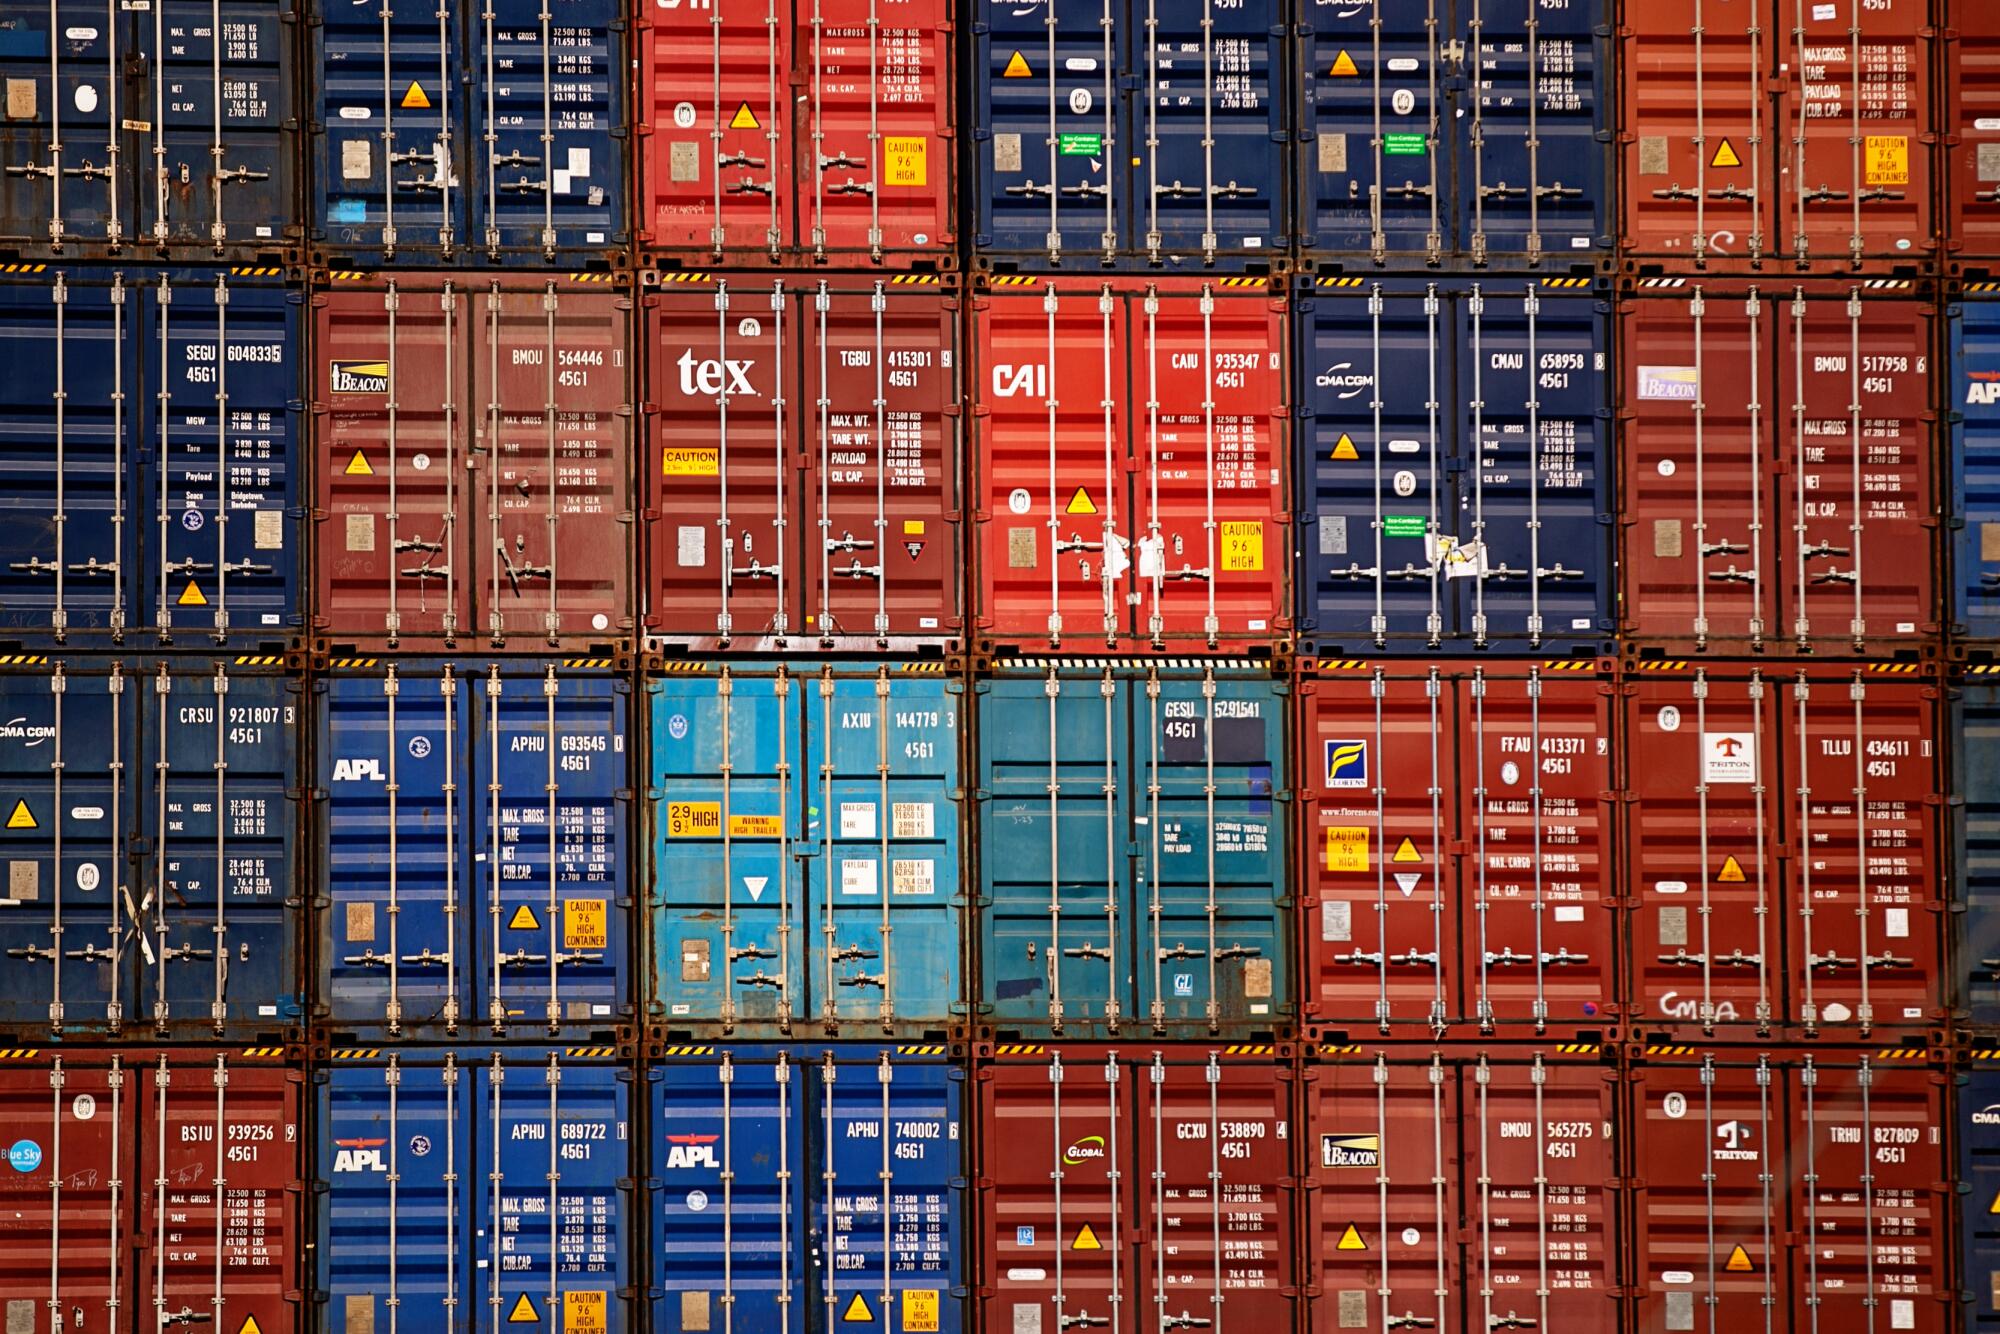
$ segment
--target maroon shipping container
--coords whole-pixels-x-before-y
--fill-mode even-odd
[[[961,634],[959,303],[926,274],[895,280],[729,282],[693,274],[643,298],[643,336],[649,357],[645,411],[646,631],[647,639],[713,649],[780,649],[819,646],[872,650],[946,643]]]
[[[1945,1076],[1902,1062],[1902,1052],[1770,1056],[1739,1051],[1690,1054],[1635,1067],[1630,1073],[1634,1217],[1636,1334],[1759,1329],[1912,1331],[1937,1334],[1959,1329],[1946,1220],[1956,1206],[1942,1134],[1947,1117]]]
[[[337,644],[410,650],[492,646],[530,650],[579,643],[601,644],[632,633],[631,561],[629,296],[604,287],[598,275],[468,278],[420,275],[335,283],[315,297],[314,413],[317,469],[315,520],[316,631]]]
[[[980,635],[1018,649],[1095,646],[1144,650],[1269,647],[1289,633],[1291,549],[1284,305],[1259,278],[1112,280],[995,277],[993,289],[973,300],[976,495],[975,590]]]
[[[1833,268],[1926,261],[1936,254],[1936,225],[1931,198],[1936,137],[1930,100],[1935,33],[1926,0],[1649,0],[1621,6],[1622,250],[1640,268],[1653,261],[1735,270],[1756,266]]]
[[[1954,6],[1944,33],[1945,122],[1940,128],[1945,136],[1946,243],[1949,259],[1987,269],[2000,254],[2000,14],[1990,6],[1961,4]]]
[[[1060,1334],[1075,1327],[1116,1326],[1119,1311],[1136,1323],[1201,1328],[1231,1327],[1276,1332],[1295,1328],[1298,1277],[1293,1262],[1298,1164],[1292,1139],[1293,1066],[1270,1046],[1135,1045],[1127,1048],[1074,1044],[1003,1046],[986,1050],[975,1067],[979,1198],[975,1212],[983,1227],[977,1297],[984,1328],[1026,1334]]]
[[[1326,1049],[1304,1068],[1302,1132],[1308,1157],[1306,1247],[1309,1330],[1418,1328],[1449,1334],[1521,1329],[1579,1334],[1618,1334],[1616,1079],[1591,1048],[1487,1053],[1477,1048],[1365,1047]]]
[[[1527,1037],[1545,1033],[1601,1033],[1618,1022],[1613,831],[1612,689],[1607,663],[1562,659],[1539,663],[1321,661],[1302,666],[1300,684],[1301,905],[1304,1018],[1322,1030],[1416,1037],[1455,1029]]]
[[[643,250],[671,264],[786,262],[949,267],[954,250],[954,39],[946,0],[915,0],[882,10],[871,0],[800,0],[736,6],[663,0],[641,9],[640,201]]]
[[[1637,293],[1621,305],[1621,618],[1635,644],[1668,652],[1925,654],[1940,632],[1941,445],[1932,403],[1935,307],[1914,299],[1908,280],[1803,280],[1761,285],[1732,280],[1641,279]]]
[[[282,1048],[236,1052],[131,1048],[113,1052],[0,1051],[0,1109],[4,1109],[10,1168],[0,1182],[0,1308],[9,1329],[100,1332],[181,1327],[276,1334],[300,1328],[301,1087],[302,1076],[281,1064]]]
[[[1631,903],[1635,1025],[1647,1033],[1756,1039],[1773,1032],[1861,1039],[1883,1030],[1916,1030],[1943,1022],[1947,996],[1939,691],[1899,666],[1748,669],[1643,662],[1624,688],[1626,893]]]

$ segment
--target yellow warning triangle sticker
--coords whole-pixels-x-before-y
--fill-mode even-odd
[[[1989,1215],[2000,1215],[2000,1192],[1996,1192],[1993,1202],[1989,1207],[1988,1211]]]
[[[1358,452],[1349,434],[1343,431],[1333,447],[1330,457],[1334,460],[1358,460]]]
[[[5,825],[9,829],[34,829],[38,827],[37,822],[24,800],[18,800]]]
[[[843,1322],[873,1322],[874,1316],[863,1295],[857,1292],[845,1309],[842,1316]]]
[[[261,1327],[253,1314],[246,1316],[236,1334],[262,1334]]]
[[[1332,76],[1341,77],[1349,77],[1358,76],[1358,69],[1347,49],[1342,49],[1338,54],[1332,65],[1330,72]]]
[[[1723,883],[1744,883],[1746,878],[1743,869],[1735,856],[1728,855],[1716,876],[1717,881]]]
[[[539,1315],[528,1295],[524,1292],[519,1298],[508,1316],[508,1323],[539,1323]]]
[[[373,475],[373,470],[362,451],[357,448],[344,470],[345,475]]]
[[[412,81],[401,102],[401,107],[405,109],[427,109],[431,107],[432,103],[418,82]]]
[[[740,104],[729,124],[729,128],[738,130],[760,128],[760,123],[754,114],[747,101]]]
[[[1744,1247],[1739,1244],[1734,1247],[1725,1264],[1725,1271],[1739,1273],[1754,1272],[1754,1264]]]
[[[1081,1227],[1070,1249],[1078,1251],[1094,1251],[1103,1249],[1102,1245],[1090,1224],[1086,1223]]]
[[[522,904],[516,910],[508,922],[508,929],[539,929],[540,924],[532,910],[527,904]]]
[[[1740,167],[1742,163],[1740,158],[1729,139],[1725,137],[1720,142],[1709,165],[1716,168],[1729,168]]]
[[[195,581],[190,580],[177,600],[177,604],[181,606],[203,606],[208,605],[207,600],[198,587]]]
[[[1094,514],[1098,512],[1097,507],[1085,487],[1079,486],[1066,506],[1066,514]]]
[[[1013,54],[1004,69],[1002,77],[1009,78],[1031,77],[1032,71],[1022,52],[1017,50]]]
[[[1400,843],[1392,857],[1392,862],[1399,863],[1418,863],[1422,861],[1422,856],[1414,844],[1412,839],[1406,836]]]
[[[1342,1251],[1359,1251],[1367,1249],[1365,1242],[1355,1225],[1350,1223],[1337,1242],[1336,1249]]]

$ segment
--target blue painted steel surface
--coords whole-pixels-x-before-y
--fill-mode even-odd
[[[798,662],[664,675],[650,682],[655,1010],[672,1030],[777,1033],[792,1025],[837,1026],[852,1035],[940,1032],[962,1014],[959,751],[961,688],[936,665],[828,666]]]
[[[1954,896],[1965,908],[1958,917],[1960,937],[1957,948],[1959,993],[1956,1007],[1967,1012],[1973,1023],[1991,1028],[2000,1024],[2000,680],[1984,674],[1991,669],[1975,668],[1953,699],[1951,791],[1958,797],[1954,812],[1954,863],[1959,881]]]
[[[629,1014],[629,940],[627,690],[606,671],[534,659],[444,662],[418,657],[341,667],[322,681],[317,709],[322,892],[331,910],[320,972],[325,1014],[339,1024],[433,1032],[476,1025],[603,1027]]]
[[[1570,279],[1504,279],[1451,288],[1419,280],[1312,279],[1297,305],[1299,605],[1299,637],[1323,656],[1438,650],[1594,651],[1612,634],[1610,307]]]
[[[915,1330],[954,1334],[963,1328],[964,1256],[971,1242],[964,1208],[963,1071],[947,1060],[944,1046],[764,1046],[674,1047],[650,1067],[651,1246],[654,1329],[680,1331],[723,1328],[727,1312],[737,1334],[778,1334],[801,1326],[889,1334]]]
[[[1285,709],[1288,689],[1267,670],[1244,662],[1173,659],[1158,667],[1079,659],[1024,663],[979,683],[980,1019],[1003,1031],[1081,1038],[1127,1032],[1267,1032],[1293,1015],[1287,941],[1291,899],[1285,827],[1289,788]]]
[[[1962,633],[1976,639],[2000,639],[2000,300],[1966,300],[1948,311],[1949,371],[1943,378],[1951,428],[1953,502],[1956,520],[1956,618]]]
[[[627,1287],[632,1244],[630,1179],[636,1176],[629,1072],[610,1059],[611,1049],[529,1045],[398,1049],[334,1049],[319,1075],[314,1161],[323,1192],[318,1210],[318,1285],[326,1295],[325,1329],[616,1331],[631,1327]]]

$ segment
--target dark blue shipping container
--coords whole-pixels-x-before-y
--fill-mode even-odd
[[[1298,532],[1301,648],[1329,657],[1380,651],[1475,650],[1597,653],[1612,633],[1611,479],[1612,441],[1609,306],[1580,279],[1528,279],[1449,287],[1421,280],[1309,279],[1296,306]]]
[[[632,1076],[608,1048],[529,1045],[401,1049],[334,1048],[316,1075],[317,1285],[327,1305],[315,1327],[331,1331],[616,1331],[630,1328],[631,1183],[638,1175],[630,1105]]]
[[[1342,260],[1405,267],[1447,264],[1566,267],[1606,260],[1613,246],[1611,33],[1607,7],[1532,0],[1459,0],[1426,6],[1361,4],[1346,0],[1313,0],[1303,8],[1300,32],[1300,241],[1302,259],[1323,268]]]
[[[313,27],[313,56],[319,79],[314,125],[313,243],[320,256],[367,264],[585,263],[605,259],[625,240],[629,137],[626,126],[625,27],[617,0],[498,0],[481,8],[417,0],[383,0],[378,6],[327,5]]]
[[[2000,1054],[1987,1039],[1976,1039],[1971,1068],[1955,1088],[1957,1155],[1961,1199],[1960,1288],[1973,1297],[1966,1311],[1964,1327],[1968,1334],[1989,1334],[2000,1327]]]
[[[1967,300],[1948,309],[1950,366],[1944,378],[1952,441],[1952,476],[1956,538],[1956,617],[1960,633],[1976,640],[2000,640],[2000,300]]]
[[[272,658],[48,658],[16,654],[0,670],[0,854],[6,868],[6,912],[0,914],[0,1022],[13,1035],[190,1039],[262,1036],[301,1019],[295,878],[299,740],[296,687]]]
[[[945,1046],[672,1046],[649,1068],[652,1328],[662,1334],[731,1330],[738,1334],[781,1334],[800,1329],[886,1334],[957,1334],[963,1327],[964,1257],[972,1239],[965,1211],[964,1071],[947,1060]]]
[[[1970,666],[1952,701],[1951,791],[1956,795],[1953,862],[1959,879],[1955,898],[1965,906],[1957,918],[1961,935],[1957,950],[1960,993],[1956,1008],[1966,1013],[1973,1023],[1987,1027],[2000,1026],[2000,667]]]
[[[0,452],[0,640],[38,646],[224,642],[279,647],[299,630],[301,294],[264,270],[180,270],[110,273],[45,271],[0,290]]]
[[[979,180],[975,250],[988,265],[1110,264],[1183,270],[1280,266],[1290,249],[1285,108],[1286,52],[1282,5],[1272,0],[1164,12],[1126,0],[1049,0],[1045,6],[994,2],[979,7],[973,64],[974,154]]]
[[[170,0],[118,5],[0,0],[0,77],[7,91],[0,141],[0,245],[16,253],[65,258],[259,259],[280,262],[298,241],[298,88],[295,72],[296,11],[289,0]]]
[[[320,895],[327,917],[319,975],[323,1015],[344,1027],[430,1035],[470,1030],[602,1029],[630,1016],[628,687],[597,660],[410,659],[335,659],[317,687]]]
[[[1076,659],[1006,661],[977,685],[980,914],[979,1019],[999,1032],[1077,1038],[1140,1034],[1268,1033],[1294,1014],[1288,958],[1291,901],[1286,828],[1289,798],[1286,686],[1268,667],[1230,659]]]

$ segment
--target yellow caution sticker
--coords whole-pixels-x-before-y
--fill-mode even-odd
[[[1754,1272],[1754,1263],[1744,1247],[1739,1243],[1733,1249],[1724,1266],[1726,1272],[1739,1273]]]
[[[1344,461],[1354,461],[1359,459],[1358,451],[1349,434],[1343,431],[1330,452],[1330,459]]]
[[[1022,52],[1017,49],[1009,59],[1003,71],[1003,78],[1020,78],[1031,77],[1032,72]]]
[[[1729,855],[1725,859],[1716,877],[1717,881],[1723,883],[1743,883],[1746,879],[1744,872],[1737,858],[1733,855]]]
[[[722,831],[720,804],[715,802],[689,802],[669,801],[667,808],[667,835],[674,838],[719,837]]]
[[[262,1334],[261,1326],[253,1314],[246,1315],[236,1334]]]
[[[903,532],[905,536],[923,536],[927,530],[925,520],[917,519],[915,520],[904,520],[903,525]]]
[[[412,81],[402,99],[400,106],[404,109],[428,109],[433,105],[418,81]]]
[[[775,815],[732,814],[729,824],[730,836],[738,838],[779,838],[783,832],[782,817]]]
[[[1335,77],[1354,77],[1359,75],[1358,67],[1350,54],[1346,49],[1342,49],[1338,54],[1331,67],[1330,74]]]
[[[1264,524],[1260,521],[1224,522],[1221,526],[1221,566],[1226,571],[1262,571],[1264,567]]]
[[[523,1292],[508,1315],[508,1323],[539,1323],[540,1317],[529,1295]]]
[[[1070,499],[1066,507],[1066,513],[1074,515],[1086,515],[1098,513],[1098,509],[1086,487],[1079,486]]]
[[[729,128],[739,130],[760,128],[760,123],[747,101],[741,103],[729,122]]]
[[[6,829],[38,829],[38,823],[25,801],[18,799],[6,822]]]
[[[1988,1210],[1989,1215],[2000,1215],[2000,1192],[1996,1192],[1994,1199]]]
[[[1366,1244],[1356,1225],[1350,1222],[1336,1243],[1336,1249],[1340,1251],[1363,1251],[1367,1249]]]
[[[563,1329],[566,1334],[608,1334],[608,1293],[603,1290],[566,1291],[562,1294],[563,1312]]]
[[[208,601],[194,580],[190,580],[185,588],[177,599],[177,605],[198,607],[208,605]]]
[[[374,471],[361,450],[357,449],[351,457],[344,470],[344,474],[350,476],[366,476],[373,475]]]
[[[901,1321],[904,1334],[937,1334],[940,1328],[940,1292],[935,1289],[907,1289],[901,1295]]]
[[[565,950],[606,950],[607,946],[607,901],[603,899],[576,899],[566,901],[563,906],[563,936]]]
[[[1070,1248],[1074,1251],[1095,1251],[1104,1249],[1090,1223],[1084,1223],[1080,1229]]]
[[[1401,841],[1391,859],[1395,863],[1410,864],[1421,863],[1423,858],[1412,839],[1406,836]]]
[[[1709,165],[1713,168],[1733,168],[1742,166],[1741,159],[1728,138],[1724,137],[1719,143]]]
[[[927,186],[927,139],[919,136],[889,136],[884,138],[883,186],[912,188]]]
[[[1366,872],[1369,868],[1370,829],[1365,826],[1336,826],[1326,828],[1326,868],[1333,873]]]
[[[842,1321],[853,1323],[871,1323],[874,1318],[873,1312],[862,1294],[857,1291],[843,1311]]]
[[[1864,180],[1868,186],[1906,186],[1909,182],[1907,136],[1866,136],[1864,144]]]
[[[530,906],[524,903],[517,907],[507,924],[509,930],[537,930],[541,927],[538,919]]]
[[[715,448],[687,447],[673,447],[662,450],[662,476],[719,476],[719,450]]]

